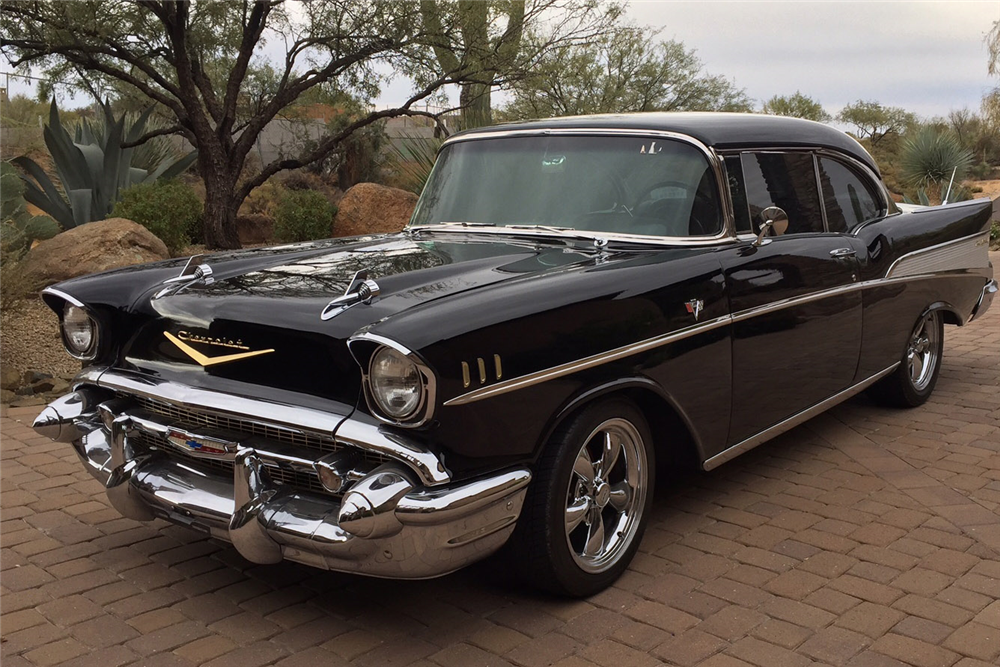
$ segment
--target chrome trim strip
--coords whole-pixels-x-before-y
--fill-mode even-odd
[[[702,465],[705,471],[709,471],[781,434],[786,432],[824,411],[854,396],[892,372],[898,367],[900,362],[896,362],[891,366],[852,386],[784,420],[706,460]]]
[[[965,277],[964,269],[910,275],[888,279],[882,278],[840,286],[785,299],[748,309],[676,331],[640,341],[575,361],[507,380],[497,384],[468,392],[445,401],[444,406],[462,405],[537,384],[668,344],[726,324],[740,322],[762,315],[855,291],[899,283],[946,277]]]
[[[116,371],[107,371],[95,382],[97,386],[166,402],[194,409],[202,409],[241,419],[246,419],[283,428],[310,432],[367,450],[377,452],[410,465],[428,487],[445,483],[451,480],[450,473],[437,456],[401,435],[384,431],[378,427],[354,420],[345,415],[228,394],[177,384],[169,381],[132,375]]]
[[[445,401],[444,406],[453,406],[462,405],[509,392],[621,359],[687,338],[731,323],[732,318],[728,315],[675,331],[571,362],[478,389]]]
[[[892,263],[886,273],[886,278],[901,277],[917,274],[935,273],[939,271],[989,267],[988,244],[989,231],[975,234],[912,251],[901,256]],[[972,243],[972,247],[967,249],[963,246]]]
[[[608,233],[597,233],[603,237],[662,245],[689,244],[691,239],[706,242],[716,242],[735,238],[734,220],[731,205],[727,205],[728,199],[728,186],[721,160],[715,150],[692,136],[681,133],[662,130],[646,130],[619,128],[587,128],[556,128],[512,129],[456,135],[442,143],[441,150],[454,143],[479,140],[523,136],[622,136],[662,138],[678,141],[695,147],[705,155],[716,179],[716,185],[722,217],[722,228],[717,235],[694,237],[662,237]],[[477,234],[490,228],[465,228],[465,232],[474,229]],[[673,239],[666,244],[658,239]],[[429,225],[416,228],[421,230],[434,226]]]
[[[49,287],[42,290],[42,294],[54,296],[70,303],[70,304],[80,308],[87,309],[86,305],[82,302],[69,294],[60,290]]]

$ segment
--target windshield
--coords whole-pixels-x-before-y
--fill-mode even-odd
[[[577,231],[677,237],[717,235],[723,228],[715,181],[707,157],[694,146],[677,140],[636,136],[522,136],[456,142],[441,152],[412,217],[412,226],[454,223],[472,226],[537,226],[556,232],[558,227]]]

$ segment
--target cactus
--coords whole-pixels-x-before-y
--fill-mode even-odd
[[[28,250],[34,241],[52,238],[60,231],[59,225],[51,217],[43,215],[32,216],[28,213],[24,193],[24,185],[16,170],[6,161],[0,164],[0,218],[0,246],[5,254],[10,253],[18,257]]]
[[[134,148],[125,148],[121,145],[143,137],[152,107],[139,116],[126,132],[126,116],[116,119],[107,103],[102,104],[104,119],[104,132],[95,132],[88,122],[77,126],[74,139],[61,124],[57,107],[53,98],[48,123],[42,132],[62,187],[58,188],[39,165],[28,157],[17,157],[12,161],[31,177],[23,177],[25,185],[24,198],[54,218],[64,230],[92,221],[105,219],[111,212],[120,192],[131,185],[179,175],[196,159],[194,152],[178,160],[165,160],[152,172],[132,166]]]

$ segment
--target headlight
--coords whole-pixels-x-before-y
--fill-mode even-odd
[[[420,406],[423,390],[423,380],[415,363],[403,354],[389,347],[382,347],[376,352],[371,361],[369,376],[372,397],[380,410],[388,417],[398,420],[402,420],[413,415]]]
[[[64,308],[62,322],[62,330],[64,343],[69,353],[76,358],[91,359],[96,348],[97,334],[95,322],[84,309],[67,303]]]

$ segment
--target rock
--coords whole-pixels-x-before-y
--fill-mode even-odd
[[[11,402],[12,406],[16,407],[37,406],[44,405],[48,402],[45,398],[38,396],[20,396],[14,398]]]
[[[54,377],[53,375],[39,371],[29,370],[22,375],[22,385],[31,385],[43,380],[48,380]]]
[[[240,242],[244,245],[267,243],[273,239],[274,225],[275,221],[272,217],[260,214],[238,215],[235,221]]]
[[[86,274],[170,258],[169,252],[163,242],[140,224],[121,218],[113,218],[102,221],[89,223],[61,233],[51,239],[43,241],[30,250],[23,261],[24,270],[31,274],[44,286]]]
[[[360,183],[347,190],[339,204],[339,209],[333,224],[333,236],[352,236],[379,233],[391,233],[400,231],[408,222],[418,199],[416,195],[407,191],[371,183]]]
[[[21,386],[21,374],[15,369],[7,365],[0,365],[0,388],[7,391],[13,391]]]
[[[0,403],[5,404],[9,404],[16,396],[14,392],[6,389],[0,389]]]
[[[71,388],[71,383],[65,379],[55,378],[52,381],[53,386],[49,391],[55,394],[61,395],[69,392]]]

